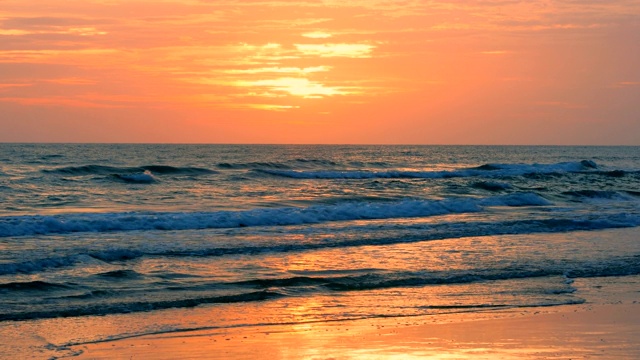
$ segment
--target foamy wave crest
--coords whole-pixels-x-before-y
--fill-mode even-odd
[[[115,261],[120,262],[147,256],[192,257],[215,257],[233,255],[250,255],[270,253],[283,253],[331,248],[339,248],[388,245],[467,237],[516,234],[552,233],[634,227],[640,226],[640,216],[618,213],[597,219],[584,216],[565,218],[531,219],[494,222],[473,222],[417,223],[401,228],[394,224],[354,224],[339,231],[349,230],[336,237],[288,241],[280,238],[276,241],[235,243],[231,246],[218,243],[203,243],[199,246],[190,245],[186,247],[179,243],[158,243],[111,248],[87,247],[76,247],[69,255],[19,260],[0,264],[0,275],[20,273],[24,274],[40,272],[48,269],[81,266],[85,264],[93,264],[97,261],[110,263]],[[279,234],[286,234],[286,231],[278,231]]]
[[[134,174],[118,175],[120,174],[114,175],[115,177],[126,182],[135,183],[147,184],[156,182],[156,179],[150,171],[147,170],[142,173]]]
[[[397,170],[379,171],[307,171],[272,169],[257,169],[255,171],[271,175],[291,178],[306,179],[360,179],[383,178],[421,178],[430,179],[489,176],[519,176],[527,174],[536,174],[567,173],[589,171],[597,168],[597,166],[593,161],[587,160],[583,160],[579,162],[567,162],[552,164],[486,164],[478,167],[446,171],[401,171]]]
[[[533,193],[516,193],[489,198],[466,198],[439,200],[408,200],[393,202],[350,202],[333,205],[312,206],[304,208],[278,208],[241,211],[196,212],[192,213],[179,212],[153,213],[107,213],[73,214],[46,216],[8,216],[0,218],[0,237],[79,232],[94,232],[152,230],[178,230],[220,228],[231,228],[253,226],[275,226],[309,224],[336,221],[430,216],[456,213],[477,212],[486,206],[536,206],[549,204],[546,200]]]
[[[87,264],[95,262],[97,260],[105,262],[129,260],[141,257],[146,254],[141,251],[121,248],[119,249],[111,249],[93,250],[79,249],[77,254],[44,258],[26,260],[13,262],[9,262],[0,264],[0,275],[23,273],[24,274],[40,272],[48,269],[57,268],[61,268],[75,266],[79,264]]]
[[[94,304],[69,306],[68,308],[57,309],[54,307],[32,311],[12,312],[6,313],[0,310],[0,321],[37,319],[63,317],[116,314],[123,313],[140,312],[173,308],[186,308],[193,307],[204,304],[227,303],[249,302],[254,301],[261,301],[283,297],[284,295],[274,291],[268,291],[264,290],[235,294],[216,296],[208,296],[197,298],[191,298],[164,300],[155,300],[147,301],[103,303],[98,306]]]

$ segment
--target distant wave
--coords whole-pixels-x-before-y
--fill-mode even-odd
[[[611,177],[623,177],[629,174],[628,173],[628,172],[621,170],[615,170],[611,171],[601,171],[597,173],[599,174]]]
[[[295,160],[297,163],[308,164],[320,165],[325,166],[335,166],[339,165],[339,163],[332,161],[328,160],[316,159],[309,159],[299,158]]]
[[[114,177],[123,181],[131,183],[135,183],[148,184],[156,182],[157,180],[149,170],[145,170],[143,173],[133,174],[123,174],[125,175],[118,174],[113,174]]]
[[[0,284],[0,291],[6,290],[15,291],[47,291],[63,289],[68,289],[69,286],[41,281],[37,281],[17,282],[12,282],[8,283]]]
[[[562,194],[571,198],[579,200],[584,199],[591,199],[598,200],[596,199],[609,200],[637,200],[639,194],[635,193],[632,191],[617,191],[595,190],[574,190],[562,192]]]
[[[0,237],[55,234],[61,233],[148,230],[177,230],[219,228],[232,228],[252,226],[273,226],[307,224],[351,220],[433,216],[454,213],[477,212],[488,206],[537,206],[550,205],[549,201],[533,193],[514,193],[506,195],[486,198],[465,198],[438,200],[408,200],[393,202],[348,202],[332,205],[320,205],[303,208],[292,207],[257,209],[242,211],[155,213],[95,213],[46,216],[12,216],[0,217]]]
[[[594,161],[586,160],[576,162],[565,162],[553,164],[486,164],[478,167],[446,171],[402,171],[398,170],[378,171],[348,171],[350,170],[340,171],[325,170],[319,171],[281,170],[273,169],[256,169],[255,171],[264,173],[275,176],[304,179],[360,179],[383,178],[421,178],[430,179],[490,176],[516,176],[528,174],[566,173],[588,171],[598,168]]]
[[[229,163],[219,163],[217,166],[222,169],[291,169],[291,166],[284,164],[280,163],[264,162],[252,162],[248,163],[235,163],[237,164]]]
[[[498,191],[507,190],[512,188],[513,187],[509,184],[496,182],[480,181],[482,182],[476,182],[471,185],[472,187],[485,190],[497,192]]]
[[[141,278],[144,276],[143,275],[133,270],[116,270],[112,271],[101,273],[94,275],[95,276],[101,278],[125,279],[134,279]]]
[[[330,167],[328,168],[338,167],[343,165],[333,161],[318,159],[306,159],[300,158],[294,160],[282,162],[257,162],[235,163],[230,163],[226,162],[217,164],[217,167],[221,169],[281,169],[312,168],[318,168],[320,167],[325,168]]]
[[[190,175],[200,175],[213,174],[218,173],[214,170],[195,167],[176,167],[164,165],[149,165],[137,167],[116,167],[100,165],[86,165],[82,166],[78,166],[64,167],[53,169],[42,170],[47,173],[70,175],[74,175],[78,176],[83,175],[102,175],[125,174],[143,173],[146,171],[157,174]]]

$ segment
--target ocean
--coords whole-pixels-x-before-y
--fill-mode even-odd
[[[640,147],[479,146],[168,145],[0,144],[0,331],[8,340],[14,331],[37,333],[60,322],[69,327],[45,340],[32,336],[29,351],[37,352],[39,346],[63,355],[70,345],[158,333],[388,317],[406,317],[578,304],[586,302],[574,284],[581,279],[614,277],[638,280],[640,267]],[[83,332],[83,325],[96,322],[110,325]]]

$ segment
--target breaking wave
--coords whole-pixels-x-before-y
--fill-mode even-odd
[[[334,205],[319,205],[302,208],[291,207],[255,209],[242,211],[141,213],[134,212],[124,213],[87,213],[45,216],[41,215],[31,216],[10,216],[0,217],[0,237],[57,234],[62,233],[149,230],[182,230],[216,228],[232,228],[254,226],[274,226],[308,224],[328,222],[367,219],[381,219],[411,217],[420,217],[458,213],[477,212],[488,206],[544,206],[552,203],[534,193],[514,193],[506,195],[486,198],[465,198],[438,200],[409,200],[390,202],[347,202]]]
[[[274,253],[284,253],[332,248],[341,248],[365,246],[379,246],[467,237],[517,234],[551,233],[608,229],[640,226],[640,217],[623,213],[609,215],[605,218],[594,219],[588,216],[581,217],[519,220],[494,222],[459,222],[435,224],[413,224],[400,229],[392,224],[387,227],[377,224],[354,229],[359,234],[367,234],[374,230],[380,231],[381,235],[356,236],[352,237],[346,235],[315,240],[289,242],[285,241],[234,244],[233,246],[203,244],[197,247],[184,248],[178,245],[170,246],[159,244],[147,244],[144,249],[130,248],[126,247],[101,249],[76,247],[71,255],[36,259],[0,264],[0,275],[39,272],[47,269],[68,267],[91,263],[96,260],[108,263],[134,260],[145,256],[184,257],[216,257],[232,255],[252,255]],[[135,273],[124,272],[101,273],[101,277],[136,277]],[[384,235],[387,229],[395,232],[390,235]]]

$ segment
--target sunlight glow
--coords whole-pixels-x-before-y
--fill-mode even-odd
[[[303,38],[304,37],[315,39],[324,39],[332,37],[332,34],[324,32],[318,31],[313,31],[315,32],[310,32],[302,34]]]
[[[371,57],[373,49],[375,49],[375,45],[361,44],[346,44],[295,44],[296,49],[305,55],[309,56],[332,57],[364,58]]]
[[[277,79],[262,80],[239,82],[237,84],[238,86],[247,87],[259,87],[268,89],[272,91],[283,92],[296,96],[307,98],[317,98],[327,96],[352,94],[352,91],[348,91],[340,87],[328,87],[320,83],[312,82],[305,78],[279,78]]]

